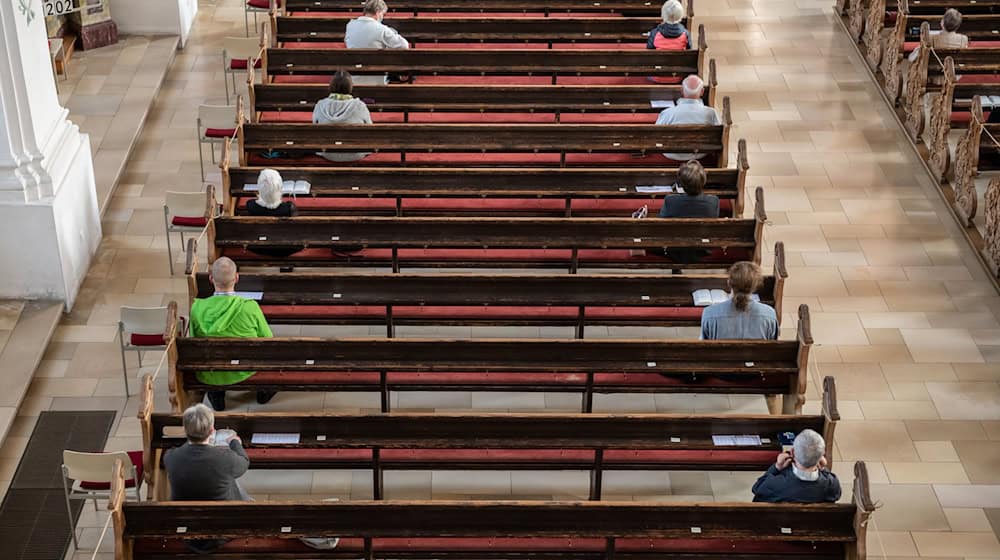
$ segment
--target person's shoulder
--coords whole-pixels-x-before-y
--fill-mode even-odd
[[[751,311],[755,314],[765,316],[776,320],[776,312],[774,308],[764,303],[758,302],[751,302]]]
[[[732,303],[730,299],[725,301],[710,305],[703,310],[702,317],[703,319],[708,318],[717,318],[728,314],[732,308]]]

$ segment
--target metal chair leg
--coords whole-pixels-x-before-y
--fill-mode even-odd
[[[79,545],[75,526],[70,503],[69,492],[65,476],[63,476],[64,497],[66,503],[68,520],[74,546],[75,549],[79,550]]]
[[[246,7],[246,5],[244,5],[245,27],[245,32],[247,37],[249,37],[249,30],[248,15]]]
[[[201,178],[204,183],[205,180],[205,176],[203,158],[203,147],[202,143],[199,138],[198,143],[199,159],[201,167]]]
[[[172,248],[170,240],[170,235],[169,226],[165,227],[166,233],[166,242],[168,250],[168,262],[171,276],[175,275],[174,274],[174,267],[172,253]],[[166,221],[166,215],[165,217],[165,223]]]
[[[229,78],[227,78],[227,74],[231,75],[231,72],[229,72],[224,68],[224,81],[226,96],[226,104],[228,105],[230,104],[229,85]],[[234,94],[235,92],[235,85],[234,87]]]

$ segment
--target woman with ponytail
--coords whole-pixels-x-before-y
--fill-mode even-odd
[[[754,300],[752,296],[763,282],[763,276],[759,265],[747,261],[735,263],[729,270],[728,282],[732,299],[706,307],[703,313],[701,323],[702,329],[701,338],[706,340],[719,339],[777,339],[779,333],[776,311],[771,307]]]

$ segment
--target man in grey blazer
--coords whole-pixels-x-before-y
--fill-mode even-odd
[[[214,414],[210,408],[200,403],[187,408],[183,415],[183,424],[188,441],[182,446],[168,450],[165,455],[164,462],[171,490],[171,501],[245,501],[251,499],[236,480],[248,470],[250,460],[243,448],[241,439],[235,433],[226,440],[227,446],[214,445],[215,435]]]

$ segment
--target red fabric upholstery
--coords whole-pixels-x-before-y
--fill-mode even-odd
[[[993,48],[1000,47],[1000,41],[969,41],[969,48]],[[904,53],[909,54],[919,46],[919,41],[908,41],[903,43],[903,49]],[[956,73],[960,75],[960,68],[958,68],[956,63]],[[966,81],[966,76],[963,76],[961,81]],[[997,79],[994,76],[994,81]]]
[[[327,449],[305,448],[257,448],[251,447],[246,450],[250,460],[255,463],[302,461],[312,460],[316,461],[341,462],[368,462],[372,460],[372,453],[370,449]]]
[[[490,260],[496,262],[520,262],[531,260],[554,262],[569,262],[571,251],[559,249],[401,249],[398,251],[400,259],[413,262],[441,260],[463,261]],[[577,252],[580,263],[609,264],[626,262],[645,263],[671,263],[669,258],[653,254],[637,255],[630,255],[627,249],[582,249]],[[746,248],[732,248],[727,250],[715,249],[701,262],[710,264],[735,262],[741,260],[751,260],[751,252]],[[365,249],[351,254],[351,260],[357,262],[368,260],[386,261],[391,259],[391,249]],[[331,252],[327,249],[318,248],[312,249],[307,248],[294,254],[295,258],[301,260],[330,260]],[[271,259],[239,248],[226,248],[223,252],[225,256],[236,257],[245,261]]]
[[[715,376],[709,376],[703,375],[698,377],[697,383],[689,382],[690,377],[685,378],[671,375],[667,376],[654,373],[596,373],[594,382],[596,386],[623,387],[633,386],[654,387],[679,386],[692,385],[710,387],[752,387],[756,389],[773,389],[777,392],[783,392],[787,387],[788,379],[782,376],[772,376],[762,379],[758,376],[748,375],[740,381],[733,381]]]
[[[704,463],[734,465],[759,465],[763,470],[777,458],[777,451],[771,450],[722,450],[707,449],[703,450],[606,450],[604,454],[604,463],[626,463],[631,464],[640,463],[653,465],[660,464],[700,464]]]
[[[235,134],[236,130],[235,128],[228,129],[208,128],[205,131],[204,135],[209,138],[230,138]]]
[[[524,386],[553,385],[582,386],[586,383],[586,375],[569,373],[515,373],[445,372],[389,372],[388,379],[390,384],[415,385],[520,385]]]
[[[547,461],[570,462],[578,462],[582,464],[591,464],[595,455],[591,450],[535,449],[386,449],[381,452],[381,460],[399,462],[440,462],[444,463],[465,461],[491,463],[516,462],[543,462]]]
[[[697,307],[677,307],[673,308],[665,307],[656,308],[644,307],[594,307],[585,309],[585,317],[589,319],[610,320],[643,319],[684,320],[694,322],[700,321],[703,308]]]
[[[392,309],[395,319],[452,319],[456,320],[493,319],[530,320],[551,319],[574,320],[579,310],[575,307],[531,306],[440,306],[397,306]],[[344,319],[381,319],[387,315],[383,306],[362,305],[318,306],[294,305],[264,305],[260,308],[269,319],[308,319],[327,318],[331,320]],[[696,307],[588,307],[585,311],[585,318],[595,320],[684,320],[695,322],[700,320],[702,308]]]
[[[270,0],[247,0],[247,5],[251,7],[262,9],[270,9]],[[275,5],[280,7],[282,4],[282,0],[277,0]]]
[[[161,346],[165,344],[164,338],[164,334],[137,334],[135,333],[130,335],[130,344],[134,346]]]
[[[174,216],[171,221],[172,225],[184,227],[203,227],[207,225],[207,219],[203,216],[192,217],[178,216]]]
[[[960,83],[966,83],[995,84],[1000,83],[1000,74],[987,74],[973,75],[963,74],[961,76]]]
[[[231,59],[230,64],[230,68],[234,70],[247,70],[247,60],[243,59]],[[254,64],[254,68],[257,69],[261,68],[262,63],[261,59],[256,59]]]
[[[143,466],[143,451],[127,451],[129,459],[135,469],[137,479],[142,481],[144,467]],[[87,490],[110,490],[110,483],[98,482],[80,481],[80,488]],[[135,487],[136,479],[128,479],[125,483],[127,488]]]

